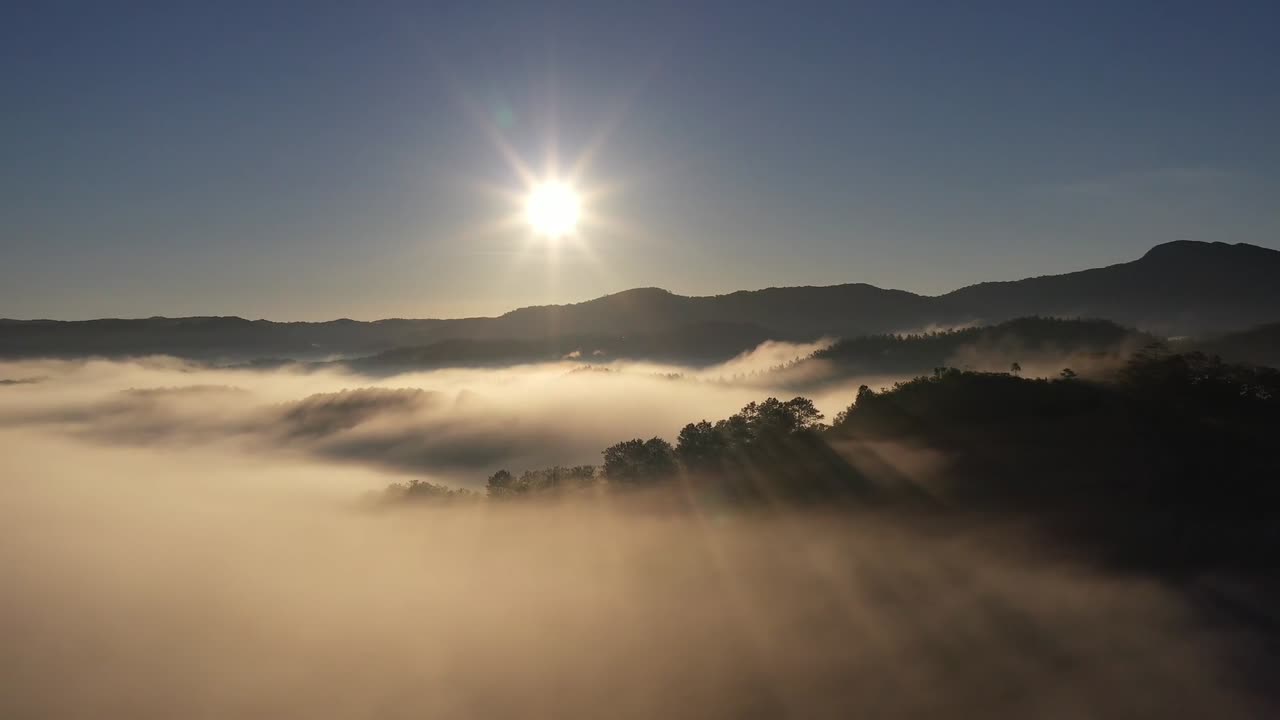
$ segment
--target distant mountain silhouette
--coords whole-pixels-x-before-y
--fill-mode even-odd
[[[1237,330],[1280,319],[1280,252],[1252,245],[1180,241],[1159,245],[1133,262],[1059,275],[977,284],[933,298],[859,283],[833,286],[774,288],[703,297],[680,296],[658,288],[634,289],[575,304],[525,307],[497,317],[438,320],[389,319],[367,323],[344,319],[318,323],[251,321],[236,317],[117,319],[69,322],[0,320],[0,356],[49,356],[169,354],[193,358],[239,360],[275,356],[307,359],[369,355],[403,347],[422,347],[446,340],[527,341],[599,335],[614,337],[696,334],[697,326],[752,328],[742,339],[760,329],[769,339],[811,340],[821,336],[847,337],[969,323],[994,323],[1022,316],[1099,317],[1162,335],[1199,334]]]
[[[1166,336],[1241,329],[1280,318],[1280,252],[1244,243],[1235,244],[1177,241],[1156,246],[1138,260],[1106,267],[1008,282],[987,282],[963,288],[936,298],[953,316],[1000,320],[1019,315],[1044,315],[1102,317]]]

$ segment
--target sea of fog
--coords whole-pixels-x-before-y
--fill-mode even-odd
[[[661,511],[601,500],[384,509],[365,502],[368,493],[409,477],[479,486],[491,471],[599,461],[599,450],[627,437],[673,437],[685,422],[724,417],[753,399],[793,395],[752,377],[751,356],[734,366],[699,370],[633,364],[586,370],[573,363],[481,370],[448,370],[375,378],[345,373],[214,369],[167,359],[0,362],[0,408],[0,718],[841,717],[1221,717],[1263,712],[1234,670],[1250,649],[1242,634],[1207,619],[1184,593],[1153,579],[1116,574],[1066,559],[1008,527],[922,527],[892,518],[817,511]],[[849,404],[859,379],[814,397],[828,417]]]

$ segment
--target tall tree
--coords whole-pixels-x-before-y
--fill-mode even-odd
[[[604,461],[604,473],[609,481],[626,484],[648,484],[674,475],[677,469],[674,451],[671,444],[660,438],[655,437],[648,440],[634,439],[615,444],[603,451]]]

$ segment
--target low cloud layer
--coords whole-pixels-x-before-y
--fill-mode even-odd
[[[763,390],[703,377],[669,378],[678,368],[614,365],[606,372],[575,372],[572,364],[479,371],[444,371],[382,379],[340,374],[210,370],[166,359],[144,361],[31,363],[0,368],[0,376],[45,376],[46,382],[0,387],[0,577],[0,717],[129,718],[700,717],[1223,717],[1269,710],[1232,675],[1243,655],[1234,636],[1204,618],[1183,593],[1157,582],[1102,573],[1038,550],[1033,535],[987,523],[929,528],[866,515],[638,512],[619,501],[370,511],[358,499],[407,473],[471,482],[492,467],[595,460],[604,444],[628,436],[670,435],[688,419],[723,417]],[[848,402],[844,390],[822,400],[829,414]]]
[[[746,403],[769,394],[788,395],[786,388],[770,387],[762,370],[812,351],[812,347],[771,343],[721,366],[698,369],[639,363],[588,366],[567,362],[494,369],[455,369],[377,377],[338,371],[215,369],[167,358],[126,361],[47,361],[0,364],[0,374],[44,376],[45,383],[4,388],[6,402],[0,410],[0,425],[41,427],[99,443],[147,446],[231,445],[236,451],[313,457],[358,463],[460,484],[478,483],[500,466],[514,470],[556,464],[597,463],[601,449],[629,437],[673,437],[685,423],[727,416]],[[854,394],[851,381],[816,397],[830,415],[847,406]]]

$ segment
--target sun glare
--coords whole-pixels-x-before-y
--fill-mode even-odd
[[[538,185],[530,191],[525,201],[525,217],[532,228],[538,235],[551,239],[559,239],[574,232],[578,224],[581,213],[581,201],[579,195],[572,187],[560,182],[547,182]]]

